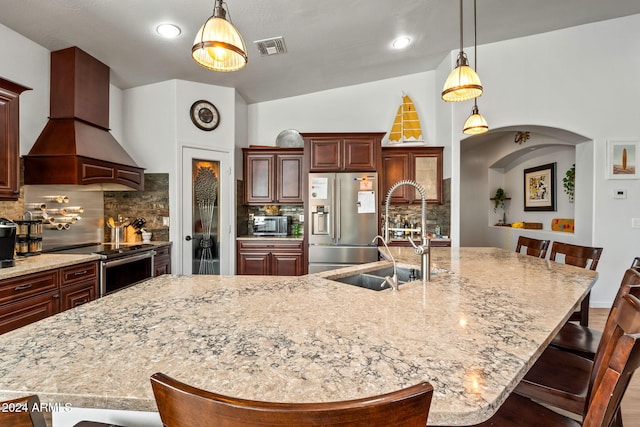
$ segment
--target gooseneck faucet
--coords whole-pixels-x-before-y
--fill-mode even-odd
[[[426,227],[426,200],[425,191],[421,185],[414,181],[410,180],[402,180],[393,185],[388,191],[385,204],[385,237],[383,241],[385,244],[389,239],[389,208],[392,193],[398,188],[402,186],[407,185],[414,187],[419,193],[421,198],[421,245],[416,245],[412,239],[408,237],[409,242],[413,246],[415,253],[421,256],[421,260],[422,282],[430,281],[430,276],[431,264],[430,257],[431,243],[429,238],[427,238]]]
[[[393,263],[393,277],[385,276],[385,281],[380,285],[383,286],[385,282],[389,284],[395,293],[398,289],[398,285],[397,270],[396,263],[395,259],[391,253],[387,244],[382,236],[376,235],[371,243],[375,243],[377,239],[380,239],[386,248],[387,252]]]

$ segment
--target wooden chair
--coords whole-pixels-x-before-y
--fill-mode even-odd
[[[620,337],[615,335],[620,321],[619,314],[622,305],[627,303],[625,298],[630,295],[634,298],[640,297],[640,273],[630,268],[625,274],[624,279],[606,322],[602,337],[595,360],[591,361],[575,354],[552,347],[546,349],[516,388],[516,393],[549,405],[581,415],[585,413],[589,396],[591,382],[602,364],[607,364],[611,355],[608,348]],[[640,334],[640,314],[635,321],[624,325],[625,333]],[[621,416],[616,421],[621,425]]]
[[[1,402],[2,410],[0,410],[0,427],[48,427],[43,414],[40,410],[41,404],[37,395],[32,395],[7,401]],[[89,421],[82,421],[75,424],[73,427],[123,427],[111,424]]]
[[[526,248],[526,254],[532,256],[540,258],[545,258],[548,248],[550,244],[550,240],[542,240],[530,238],[529,237],[519,236],[516,247],[515,251],[520,253],[522,248]]]
[[[550,260],[555,261],[558,254],[564,255],[564,263],[592,270],[596,270],[603,248],[595,247],[582,246],[558,242],[554,242],[551,249]],[[582,301],[580,309],[573,313],[569,321],[579,321],[582,326],[588,326],[590,291]]]
[[[40,402],[37,396],[33,395],[2,402],[2,410],[0,412],[0,427],[47,427],[44,416],[41,412],[31,409],[40,407]]]
[[[625,294],[614,317],[613,325],[614,327],[613,338],[602,352],[602,362],[591,376],[585,414],[582,423],[550,409],[528,398],[514,393],[509,396],[493,417],[474,427],[610,427],[619,413],[619,407],[632,375],[640,365],[640,333],[631,334],[626,331],[640,329],[640,300],[632,295]]]
[[[577,354],[590,360],[594,360],[602,335],[601,331],[570,322],[565,324],[551,342],[552,346]],[[630,268],[640,272],[640,257],[635,257]],[[620,296],[620,288],[618,294],[614,299],[614,303]],[[623,280],[621,286],[625,285],[625,280]]]
[[[416,426],[425,427],[433,393],[432,385],[425,382],[397,391],[383,395],[347,401],[318,403],[281,403],[246,400],[213,393],[190,386],[160,373],[151,376],[152,386],[161,419],[164,426],[173,427],[243,427],[258,425],[262,427],[317,426]]]

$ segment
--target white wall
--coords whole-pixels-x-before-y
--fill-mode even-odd
[[[0,63],[0,77],[10,80],[33,89],[25,92],[20,96],[20,154],[27,154],[45,125],[49,114],[49,98],[50,52],[46,49],[0,24],[0,55],[3,59]]]
[[[402,91],[411,97],[419,115],[426,145],[440,145],[436,139],[436,105],[434,95],[434,86],[435,72],[430,71],[400,77],[272,101],[253,104],[249,105],[249,144],[258,145],[275,145],[276,138],[281,131],[288,129],[295,129],[301,132],[388,132],[391,128],[398,108],[402,101]],[[386,136],[383,144],[388,140]]]
[[[124,91],[126,142],[125,147],[146,171],[152,173],[169,173],[170,223],[170,239],[175,243],[172,270],[179,274],[181,270],[182,248],[180,244],[183,240],[181,231],[182,221],[181,194],[183,174],[181,159],[183,147],[187,147],[228,152],[233,160],[236,143],[236,117],[242,109],[243,101],[237,99],[234,89],[178,80],[174,80],[138,87]],[[209,100],[217,107],[221,118],[219,126],[214,131],[206,132],[194,127],[189,115],[191,104],[202,99]],[[220,187],[221,197],[232,202],[228,207],[232,221],[231,227],[235,230],[235,180],[230,187]],[[229,176],[235,177],[235,166],[232,160]]]

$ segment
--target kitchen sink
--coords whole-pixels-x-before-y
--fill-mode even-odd
[[[401,267],[397,267],[396,272],[399,282],[407,282],[421,279],[421,273],[419,269]],[[383,279],[387,276],[391,277],[393,274],[393,267],[389,266],[382,269],[371,271],[366,272],[366,274],[382,277]]]
[[[384,281],[386,276],[392,277],[393,273],[393,267],[388,267],[386,268],[339,278],[328,278],[331,280],[368,289],[378,291],[390,288],[389,284]],[[397,267],[398,282],[398,286],[412,280],[418,280],[420,277],[420,271],[416,269]],[[412,276],[412,270],[413,272],[413,279]]]

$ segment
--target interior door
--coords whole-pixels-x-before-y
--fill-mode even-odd
[[[188,275],[199,274],[232,274],[235,250],[232,250],[232,232],[235,220],[232,212],[235,205],[233,198],[233,181],[231,171],[231,155],[227,152],[187,147],[182,148],[182,162],[181,207],[182,211],[181,232],[182,274]]]

